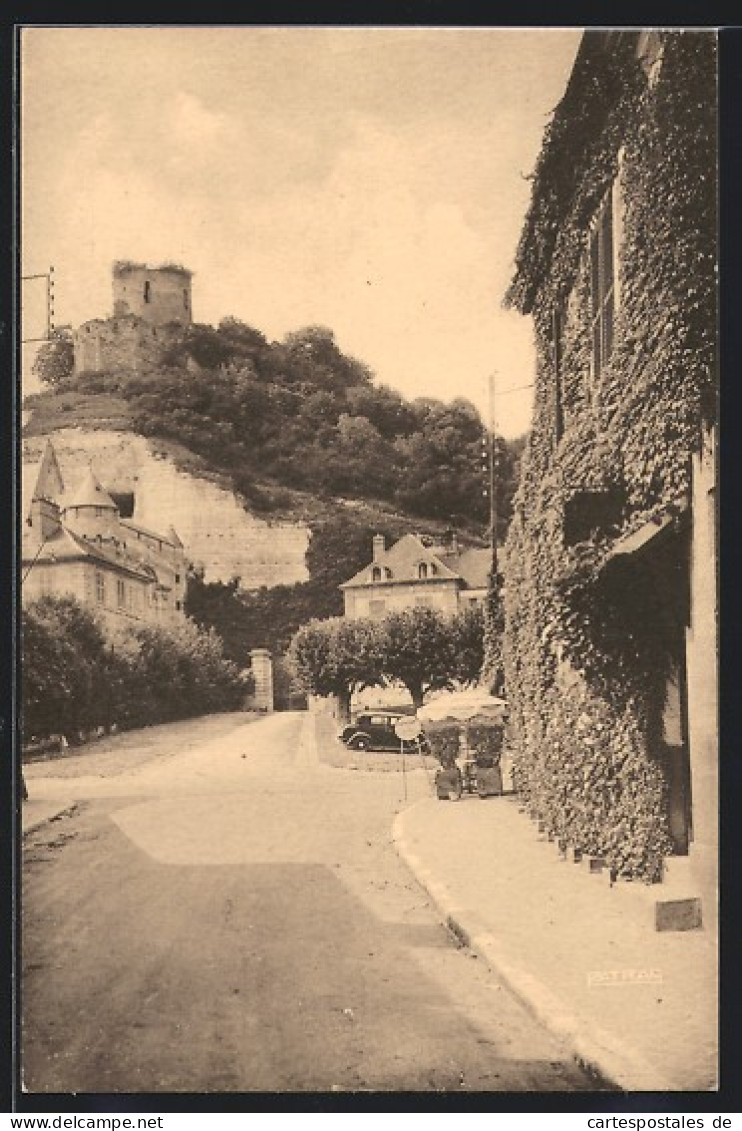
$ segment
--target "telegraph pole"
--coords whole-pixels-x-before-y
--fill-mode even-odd
[[[25,282],[42,279],[46,281],[46,334],[40,337],[22,338],[22,344],[49,341],[55,328],[54,323],[54,267],[50,266],[47,272],[21,276],[21,281]]]
[[[497,505],[495,489],[496,485],[496,466],[495,433],[496,422],[495,413],[495,382],[496,372],[492,371],[489,377],[489,487],[491,570],[496,584],[498,565],[497,540]]]

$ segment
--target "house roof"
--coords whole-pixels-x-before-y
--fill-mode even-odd
[[[446,552],[439,555],[441,561],[464,580],[468,588],[477,589],[487,589],[489,581],[489,576],[492,566],[492,551],[488,548],[466,548],[457,553]]]
[[[33,561],[41,565],[51,565],[76,560],[87,560],[137,576],[147,581],[156,580],[156,573],[152,568],[139,562],[134,558],[124,552],[114,550],[76,535],[61,525],[58,530],[47,539],[36,556],[35,546],[27,540],[22,552],[23,561]]]
[[[65,508],[93,506],[109,509],[118,510],[117,506],[109,494],[102,486],[96,477],[90,465],[82,481],[69,501],[65,502]]]
[[[425,584],[448,580],[463,581],[467,587],[478,588],[486,587],[490,555],[488,550],[467,549],[459,553],[444,552],[439,548],[426,546],[418,536],[410,533],[405,535],[342,585],[341,589],[362,587],[384,583],[414,582]],[[388,570],[390,575],[374,582],[372,575],[375,566]],[[427,578],[418,578],[418,566],[423,563],[432,568]]]
[[[56,454],[51,440],[47,440],[42,457],[38,465],[36,481],[33,490],[32,498],[43,498],[55,500],[64,492],[64,484]]]
[[[37,499],[45,499],[58,502],[64,493],[64,484],[56,454],[51,440],[47,440],[41,459],[31,464],[22,465],[21,494],[22,505],[25,509],[25,517],[30,514],[32,502]]]
[[[121,526],[133,531],[143,534],[150,538],[181,548],[183,545],[173,527],[169,527],[167,534],[159,533],[129,519],[123,519],[120,523]]]

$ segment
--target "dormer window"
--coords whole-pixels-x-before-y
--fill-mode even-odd
[[[372,569],[372,581],[374,582],[382,580],[382,572],[381,567],[375,566]]]
[[[417,573],[419,579],[426,579],[428,576],[428,564],[424,562],[419,563]]]

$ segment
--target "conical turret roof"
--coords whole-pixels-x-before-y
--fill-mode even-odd
[[[57,500],[64,490],[64,486],[55,450],[51,440],[47,441],[38,469],[37,479],[35,484],[33,498],[41,498]]]
[[[65,505],[65,509],[90,506],[101,507],[114,510],[118,510],[114,501],[101,485],[94,473],[90,465],[83,479],[76,491]]]

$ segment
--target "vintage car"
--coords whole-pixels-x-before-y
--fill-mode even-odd
[[[353,722],[343,728],[339,734],[340,740],[349,747],[356,750],[385,751],[400,751],[402,743],[394,728],[397,721],[401,718],[413,718],[410,714],[399,711],[395,712],[380,710],[372,710],[359,714]],[[419,739],[404,739],[404,751],[416,752],[420,748],[424,753],[428,748],[427,739],[422,733]]]

